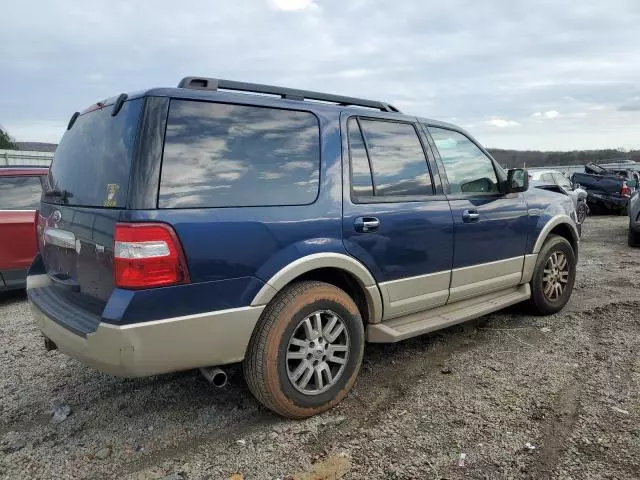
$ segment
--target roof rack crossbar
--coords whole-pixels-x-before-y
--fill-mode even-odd
[[[224,90],[249,92],[279,96],[284,99],[299,100],[313,100],[334,103],[345,106],[359,106],[377,109],[386,112],[400,112],[396,107],[384,102],[363,99],[304,90],[294,89],[283,87],[235,81],[202,77],[185,77],[178,83],[178,88],[216,91],[219,89]]]

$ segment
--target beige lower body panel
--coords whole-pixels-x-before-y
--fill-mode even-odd
[[[43,334],[54,342],[62,352],[99,370],[119,376],[137,377],[190,369],[198,367],[234,363],[243,360],[253,329],[265,307],[247,307],[123,326],[101,323],[96,331],[84,337],[77,335],[61,326],[41,312],[36,306],[32,305],[32,312]]]
[[[408,315],[367,327],[367,341],[380,343],[395,342],[444,328],[491,313],[511,305],[517,304],[530,298],[530,288],[528,284],[524,284],[473,298],[426,311]]]
[[[385,306],[383,319],[387,320],[411,313],[437,307],[446,304],[449,294],[449,285],[451,278],[451,272],[447,271],[381,283],[380,288]]]
[[[527,283],[531,281],[533,276],[538,256],[537,254],[530,254],[525,256],[523,269],[522,276],[520,283]]]
[[[448,303],[456,302],[472,298],[476,296],[501,290],[508,287],[517,285],[521,283],[523,268],[524,256],[488,263],[452,270],[451,287]]]

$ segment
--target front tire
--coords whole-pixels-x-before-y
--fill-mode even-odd
[[[545,242],[538,256],[531,284],[531,293],[530,306],[534,314],[543,315],[548,315],[556,313],[564,307],[570,298],[574,286],[576,271],[576,255],[571,245],[565,238],[555,235],[550,235]]]
[[[361,316],[355,303],[345,292],[330,284],[314,281],[305,281],[288,286],[280,292],[265,309],[253,333],[243,364],[244,375],[250,390],[260,403],[282,416],[297,419],[309,417],[330,409],[345,397],[355,382],[362,360],[365,337]]]

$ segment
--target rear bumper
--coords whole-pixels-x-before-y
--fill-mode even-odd
[[[606,194],[598,193],[594,193],[592,192],[588,194],[587,203],[604,205],[607,208],[621,208],[626,207],[629,201],[629,197],[615,196]]]
[[[84,336],[74,333],[43,312],[37,305],[30,301],[33,316],[44,336],[54,342],[63,353],[101,371],[119,376],[138,377],[208,366],[228,364],[243,360],[250,337],[264,307],[245,307],[120,326],[101,322],[95,331]],[[30,288],[36,288],[37,280],[30,277]]]

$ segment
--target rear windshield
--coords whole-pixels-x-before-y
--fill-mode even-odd
[[[114,118],[111,114],[112,110],[111,105],[79,116],[71,129],[66,132],[56,150],[46,186],[44,202],[63,203],[69,205],[120,208],[125,206],[128,189],[130,171],[134,145],[143,99],[136,99],[125,103],[121,110]]]
[[[318,192],[320,157],[320,139],[318,119],[309,112],[285,110],[271,108],[178,100],[172,100],[167,124],[159,196],[159,208],[186,208],[296,205],[314,203]]]

